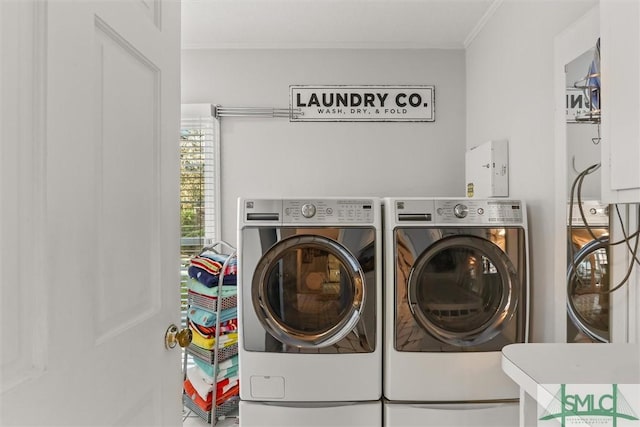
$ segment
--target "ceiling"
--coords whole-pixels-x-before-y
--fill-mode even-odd
[[[187,49],[228,48],[235,49],[282,48],[464,48],[503,0],[182,0],[182,48]]]

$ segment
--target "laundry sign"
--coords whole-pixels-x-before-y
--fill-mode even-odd
[[[293,112],[290,121],[354,121],[435,122],[434,98],[434,86],[333,86],[317,86],[291,85],[290,90],[290,107]]]

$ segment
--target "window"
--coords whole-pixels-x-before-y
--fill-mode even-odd
[[[220,212],[219,207],[219,144],[218,121],[212,116],[212,106],[208,104],[182,104],[180,143],[181,176],[180,199],[181,239],[181,302],[182,324],[186,328],[187,292],[187,270],[190,258],[200,252],[202,247],[210,244],[219,239]]]

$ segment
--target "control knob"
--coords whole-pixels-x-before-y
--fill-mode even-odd
[[[454,208],[454,215],[458,218],[465,218],[467,215],[469,210],[467,206],[463,204],[457,204]]]
[[[312,218],[316,213],[316,209],[315,205],[308,203],[310,204],[304,204],[301,208],[301,212],[304,218]]]

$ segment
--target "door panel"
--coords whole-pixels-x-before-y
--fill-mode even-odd
[[[42,277],[42,270],[33,266],[35,260],[43,260],[44,248],[34,244],[43,231],[42,214],[37,207],[43,204],[44,171],[42,167],[44,160],[44,149],[42,139],[45,130],[41,105],[44,98],[43,86],[45,57],[44,42],[46,36],[43,30],[43,9],[30,2],[0,2],[0,224],[0,293],[1,369],[0,392],[4,393],[20,384],[38,377],[44,370],[47,355],[46,346],[37,345],[38,341],[46,337],[47,308],[45,301],[49,291]],[[0,414],[5,410],[0,405]]]
[[[166,351],[163,334],[170,323],[179,324],[179,163],[178,143],[179,117],[179,2],[167,1],[130,2],[58,1],[0,2],[2,57],[17,60],[2,62],[2,148],[1,215],[2,340],[13,345],[2,346],[2,407],[0,425],[179,425],[181,412],[180,350]],[[20,91],[4,92],[18,75],[24,81]],[[19,30],[22,39],[6,38],[11,29]],[[21,137],[8,144],[14,134]]]
[[[103,200],[98,207],[96,227],[100,253],[96,254],[98,272],[98,290],[96,301],[98,313],[97,332],[100,337],[112,334],[139,323],[158,311],[161,286],[159,266],[161,250],[158,240],[158,202],[160,194],[159,160],[160,156],[159,104],[159,68],[103,21],[96,19],[95,31],[97,67],[96,72],[97,87],[96,102],[97,132],[94,141],[96,153],[96,198]],[[124,242],[132,243],[122,248]]]

